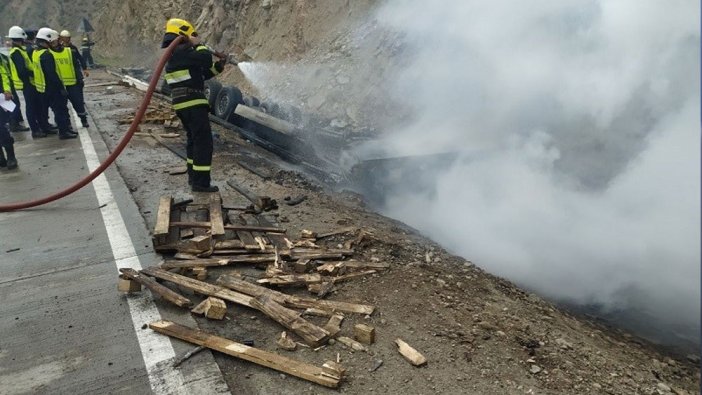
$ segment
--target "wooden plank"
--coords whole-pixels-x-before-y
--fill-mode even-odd
[[[334,301],[310,299],[289,295],[260,286],[229,275],[221,275],[216,282],[220,285],[235,290],[244,294],[257,297],[265,294],[278,302],[289,307],[305,309],[318,309],[333,312],[339,312],[354,313],[368,315],[372,314],[374,310],[373,306]]]
[[[139,282],[126,278],[120,277],[118,281],[118,292],[128,293],[141,292],[143,286]]]
[[[350,338],[342,336],[336,338],[337,341],[355,351],[359,351],[368,352],[369,350],[362,344]]]
[[[426,358],[420,353],[401,339],[399,337],[395,342],[401,355],[414,366],[421,366],[427,363]]]
[[[295,126],[288,122],[274,117],[270,115],[256,110],[250,107],[240,104],[236,106],[235,113],[236,114],[243,117],[284,134],[292,134],[295,130]]]
[[[210,319],[221,320],[226,316],[227,310],[226,303],[221,299],[213,297],[208,297],[204,302],[204,309],[203,307],[205,317]]]
[[[170,230],[169,226],[170,222],[171,214],[171,207],[173,200],[171,196],[162,196],[159,201],[159,208],[158,208],[156,224],[154,230],[153,237],[161,238],[168,235]]]
[[[215,242],[215,247],[214,245],[215,250],[225,250],[244,249],[244,243],[239,240],[219,240]]]
[[[209,214],[209,218],[211,226],[211,235],[216,238],[225,234],[222,211],[221,198],[219,194],[211,194],[210,197]]]
[[[251,301],[252,306],[262,312],[287,328],[293,331],[305,341],[305,343],[313,347],[317,347],[325,343],[328,339],[330,334],[325,330],[312,324],[307,321],[298,313],[284,307],[265,294],[256,298]]]
[[[305,320],[296,312],[280,305],[270,298],[263,298],[257,301],[253,297],[219,286],[207,283],[176,274],[168,272],[162,269],[151,267],[142,270],[142,273],[168,281],[192,290],[203,295],[212,296],[241,305],[257,309],[295,333],[306,341],[310,341],[311,346],[317,346],[328,337],[328,333],[322,329]]]
[[[355,273],[348,274],[332,278],[331,280],[333,283],[337,283],[360,277],[366,276],[371,274],[375,274],[377,272],[374,270],[370,270],[366,271]]]
[[[283,275],[276,276],[271,278],[266,278],[257,280],[257,283],[262,284],[266,284],[282,286],[296,286],[312,284],[318,283],[322,282],[322,276],[317,273],[313,273],[309,274]]]
[[[362,262],[351,260],[349,261],[343,261],[347,269],[354,270],[384,270],[390,268],[390,264],[377,262]]]
[[[126,277],[143,285],[149,289],[154,293],[162,297],[163,299],[180,307],[190,307],[193,303],[187,298],[168,288],[163,285],[158,283],[152,278],[145,276],[130,268],[122,268],[118,270]]]
[[[341,330],[341,325],[345,317],[341,314],[333,314],[323,328],[330,333],[330,337],[335,337]]]
[[[332,377],[321,368],[272,353],[258,349],[224,338],[167,321],[159,321],[149,324],[149,327],[156,332],[215,350],[231,356],[251,362],[306,380],[331,388],[337,388],[340,382],[340,378]]]
[[[245,230],[236,230],[237,237],[243,242],[244,248],[252,250],[260,249],[254,238],[250,230]],[[235,223],[240,224],[238,223],[246,222],[237,214],[229,212],[229,218],[230,222],[234,224]]]
[[[286,229],[282,228],[266,226],[233,225],[223,225],[225,230],[241,231],[256,232],[261,232],[281,234],[288,232]],[[182,221],[173,222],[169,225],[172,227],[178,227],[185,228],[189,227],[194,228],[211,228],[212,224],[208,221],[202,222],[192,221],[188,222]]]
[[[164,269],[184,268],[205,267],[216,267],[225,266],[237,263],[255,263],[253,264],[273,262],[275,259],[275,255],[241,255],[243,256],[230,257],[226,259],[208,259],[186,260],[167,260],[159,266]]]

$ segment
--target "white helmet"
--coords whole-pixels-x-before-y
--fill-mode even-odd
[[[64,30],[60,32],[60,37],[69,38],[71,37],[71,33],[69,31],[65,30]]]
[[[40,39],[44,40],[48,42],[51,42],[58,39],[58,34],[56,31],[46,27],[39,29],[36,35],[36,39]]]
[[[12,26],[9,30],[7,38],[14,39],[26,39],[27,37],[26,33],[25,32],[21,27],[17,26]]]

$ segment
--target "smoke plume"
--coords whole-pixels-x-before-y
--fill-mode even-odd
[[[433,5],[421,0],[390,0],[378,11],[377,20],[380,27],[403,34],[406,63],[389,82],[389,92],[414,110],[412,121],[387,132],[382,145],[383,156],[402,156],[459,151],[458,159],[433,176],[432,194],[416,195],[399,188],[385,196],[385,213],[413,225],[454,252],[495,273],[554,300],[581,305],[594,305],[608,311],[655,318],[646,322],[669,343],[688,341],[699,344],[700,310],[700,51],[699,2],[684,0],[659,1],[551,0],[517,1],[445,0]]]

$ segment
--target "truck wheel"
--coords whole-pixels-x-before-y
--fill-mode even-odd
[[[216,105],[216,101],[219,93],[222,88],[222,84],[214,79],[205,81],[204,93],[209,103],[210,107],[210,112],[214,113],[214,110]]]
[[[217,96],[216,103],[214,107],[215,115],[223,120],[228,121],[238,104],[242,103],[242,93],[238,88],[226,86],[228,87],[222,87]]]

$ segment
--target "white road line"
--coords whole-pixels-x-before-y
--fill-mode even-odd
[[[135,331],[145,365],[152,390],[156,394],[174,394],[185,393],[184,379],[180,371],[173,368],[171,363],[175,353],[169,338],[149,330],[144,330],[140,327],[144,324],[162,319],[160,314],[152,299],[147,292],[138,297],[128,297],[127,299]],[[117,268],[131,268],[137,270],[142,268],[118,206],[105,175],[101,174],[92,183],[100,206],[103,219]],[[100,162],[88,130],[79,127],[79,137],[88,166],[91,172],[99,166]],[[81,124],[76,112],[72,111],[75,125]]]

